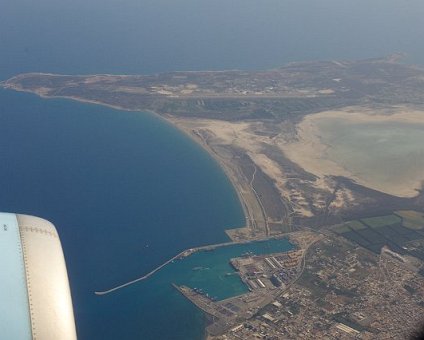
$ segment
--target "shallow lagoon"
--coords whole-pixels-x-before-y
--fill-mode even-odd
[[[320,139],[328,146],[325,157],[331,159],[346,169],[356,177],[361,179],[368,183],[372,184],[375,188],[389,193],[404,192],[406,187],[414,188],[414,185],[419,185],[420,180],[424,180],[424,116],[423,123],[414,123],[397,121],[361,122],[356,123],[342,118],[320,118],[316,123],[320,131]]]

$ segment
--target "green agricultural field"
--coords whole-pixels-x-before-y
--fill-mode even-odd
[[[348,223],[344,223],[346,224],[341,224],[331,227],[331,228],[335,233],[340,234],[346,233],[351,231],[349,227],[348,228]]]
[[[387,215],[383,216],[376,217],[361,219],[362,220],[360,221],[372,228],[378,228],[380,227],[394,225],[399,224],[403,221],[402,220],[399,216],[395,215]]]
[[[421,231],[411,230],[414,229],[424,229],[424,213],[420,213],[413,211],[399,211],[394,214],[350,221],[331,227],[332,230],[341,236],[379,255],[382,246],[387,245],[393,250],[400,253],[404,253],[406,249],[402,247],[409,242],[423,239],[424,235]],[[410,255],[421,258],[422,254],[410,252]]]
[[[410,229],[417,230],[424,229],[424,213],[419,212],[411,210],[403,210],[401,211],[396,211],[395,214],[403,219],[403,226]]]
[[[358,220],[354,220],[346,223],[344,225],[350,228],[355,231],[362,230],[367,228],[367,226],[362,223],[362,222]]]

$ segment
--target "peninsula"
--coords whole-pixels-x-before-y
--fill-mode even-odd
[[[395,209],[414,209],[423,205],[422,183],[424,179],[424,135],[420,132],[424,127],[424,70],[418,67],[399,63],[400,55],[393,55],[385,58],[356,61],[333,61],[293,63],[268,71],[239,71],[177,72],[149,75],[63,75],[32,73],[18,75],[1,83],[4,88],[35,93],[48,98],[65,98],[111,106],[120,109],[156,113],[184,131],[211,153],[223,167],[237,190],[246,212],[247,228],[228,231],[229,236],[236,241],[281,234],[303,226],[322,226],[369,215],[389,213]]]

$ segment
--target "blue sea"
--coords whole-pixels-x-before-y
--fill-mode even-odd
[[[160,339],[195,340],[203,338],[205,321],[202,314],[170,286],[170,282],[185,282],[199,279],[190,267],[199,255],[201,262],[212,261],[221,269],[228,254],[237,255],[238,248],[223,248],[215,253],[201,253],[181,264],[172,264],[149,279],[107,296],[99,297],[93,293],[139,277],[186,248],[228,241],[223,230],[244,225],[245,219],[236,193],[220,168],[199,146],[167,123],[151,114],[136,112],[124,112],[103,107],[64,100],[44,100],[33,95],[0,90],[0,210],[32,214],[51,220],[59,229],[67,261],[80,339]],[[176,0],[1,0],[0,7],[0,81],[22,72],[147,74],[178,70],[265,69],[300,60],[351,59],[380,57],[395,52],[407,52],[406,62],[424,64],[424,46],[421,41],[424,30],[424,3],[420,0],[318,0],[236,0],[232,1]],[[246,288],[238,280],[225,283],[216,295],[238,294]],[[220,289],[218,285],[210,285],[209,289]]]
[[[188,318],[203,319],[191,305],[175,302],[166,294],[159,297],[155,294],[161,290],[152,286],[150,291],[136,286],[131,295],[109,299],[95,296],[93,291],[109,288],[141,276],[188,247],[227,241],[224,229],[243,225],[244,216],[233,187],[215,162],[200,147],[170,125],[150,114],[117,111],[99,106],[82,104],[65,100],[44,100],[32,95],[0,90],[0,132],[2,139],[0,146],[1,210],[36,215],[52,221],[59,230],[68,266],[79,334],[81,339],[115,339],[121,334],[120,338],[129,339],[136,337],[140,328],[149,329],[153,324],[143,322],[142,314],[154,310],[154,306],[150,304],[134,304],[135,297],[157,296],[153,304],[175,304],[179,312],[180,326]],[[182,330],[180,339],[197,338],[201,332],[202,322],[195,322],[193,326]],[[162,307],[155,316],[161,329],[167,312]]]

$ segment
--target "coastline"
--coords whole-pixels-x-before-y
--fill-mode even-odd
[[[13,86],[7,85],[7,82],[0,82],[0,87],[6,90],[10,90],[18,92],[34,94],[41,98],[46,99],[64,99],[76,101],[82,103],[88,104],[101,105],[110,108],[122,111],[133,112],[149,112],[149,110],[131,110],[117,105],[107,104],[100,101],[93,100],[83,99],[79,97],[69,96],[54,96],[46,95],[36,90],[28,90]],[[151,112],[158,116],[158,114]]]
[[[263,204],[252,183],[254,180],[254,173],[252,179],[247,178],[239,162],[234,158],[239,157],[232,153],[237,148],[225,149],[232,154],[230,160],[214,148],[222,145],[214,144],[214,141],[209,143],[206,137],[201,134],[211,132],[206,128],[207,132],[203,130],[202,119],[194,117],[188,118],[184,118],[174,117],[169,114],[165,116],[151,112],[176,128],[197,144],[201,146],[220,167],[233,187],[237,195],[245,216],[245,225],[227,229],[225,231],[230,240],[234,242],[242,242],[260,240],[275,236],[270,234],[267,221],[269,217],[264,209]]]
[[[232,185],[238,197],[240,203],[244,212],[245,220],[250,221],[251,217],[249,214],[249,210],[248,203],[243,196],[242,192],[242,188],[238,185],[236,176],[233,171],[218,155],[204,140],[191,129],[185,126],[176,118],[168,117],[166,118],[156,113],[152,112],[152,113],[161,118],[168,123],[175,127],[184,134],[197,144],[201,146],[203,150],[205,150],[220,167]],[[244,226],[236,227],[239,228],[250,227],[250,223],[248,222]]]
[[[246,223],[241,226],[235,226],[225,230],[228,238],[232,241],[240,241],[239,239],[235,239],[231,234],[226,231],[244,229],[250,230],[252,226],[251,221],[255,219],[250,212],[255,208],[250,207],[248,200],[242,195],[243,188],[238,182],[238,178],[234,169],[225,162],[202,138],[191,129],[184,125],[180,119],[174,117],[161,115],[151,110],[132,110],[116,105],[107,104],[96,100],[90,100],[72,96],[54,96],[46,95],[38,91],[27,90],[14,86],[7,85],[7,82],[1,82],[0,85],[3,89],[26,93],[34,94],[43,99],[61,99],[70,100],[86,104],[99,105],[117,110],[129,112],[150,114],[177,129],[191,140],[201,147],[217,164],[224,173],[231,184],[236,193],[244,214]],[[245,241],[257,239],[256,237],[252,238],[245,238]],[[196,118],[191,118],[192,122],[196,120]],[[262,239],[261,235],[259,239]]]
[[[371,201],[362,195],[367,190],[373,190],[373,201],[377,205],[390,199],[395,206],[413,204],[412,200],[420,195],[412,187],[418,187],[413,183],[408,185],[409,193],[403,185],[399,190],[389,183],[386,187],[379,185],[372,167],[359,170],[369,172],[369,180],[343,164],[341,158],[329,155],[332,145],[324,140],[322,133],[315,128],[313,123],[317,117],[328,115],[327,119],[340,119],[342,111],[351,123],[379,121],[382,115],[387,120],[404,120],[405,116],[419,121],[421,117],[416,112],[410,117],[411,111],[419,111],[418,107],[394,105],[351,105],[314,112],[304,111],[292,115],[268,117],[231,116],[232,106],[227,103],[207,104],[200,99],[193,103],[183,101],[175,113],[171,102],[155,102],[156,89],[164,87],[170,93],[179,93],[178,86],[196,86],[188,81],[175,87],[162,84],[150,87],[149,83],[135,83],[148,91],[146,103],[143,96],[135,100],[120,93],[112,80],[109,89],[107,75],[86,76],[82,79],[60,79],[37,82],[37,73],[31,73],[36,76],[34,85],[31,75],[27,84],[28,74],[18,75],[0,83],[0,87],[20,92],[32,93],[44,99],[66,99],[88,104],[99,105],[126,112],[150,114],[172,125],[206,151],[223,171],[233,187],[243,210],[245,221],[242,226],[225,226],[227,236],[234,241],[248,240],[287,233],[298,227],[312,224],[322,226],[327,218],[333,219],[348,215],[356,216],[359,211],[366,210]],[[97,84],[92,88],[88,85],[94,77]],[[96,88],[104,91],[97,95]],[[71,90],[62,93],[62,88]],[[55,95],[56,91],[65,95]],[[313,105],[307,101],[303,105]],[[88,86],[86,93],[83,86]],[[83,88],[72,89],[79,86]]]
[[[377,200],[385,200],[388,196],[403,198],[412,198],[418,196],[419,183],[410,181],[405,185],[394,186],[390,176],[382,180],[370,161],[364,169],[345,163],[340,155],[330,155],[335,149],[312,125],[316,116],[331,112],[334,120],[342,111],[357,108],[365,114],[348,118],[373,122],[375,111],[384,111],[384,116],[397,116],[405,96],[415,99],[402,111],[402,121],[406,112],[420,110],[423,98],[420,79],[424,76],[424,72],[396,62],[396,57],[390,56],[385,58],[338,62],[336,61],[287,64],[277,69],[237,73],[229,71],[182,71],[148,75],[117,75],[105,74],[83,75],[64,75],[38,72],[18,74],[0,83],[1,87],[15,91],[33,93],[42,98],[57,98],[104,106],[121,111],[149,113],[171,124],[200,146],[217,162],[236,191],[246,219],[245,226],[225,232],[233,240],[289,232],[294,224],[301,225],[306,221],[330,214],[338,215],[352,212],[357,204],[365,206],[366,201],[360,192],[368,188],[379,192]],[[368,83],[380,83],[379,90],[373,88],[366,94],[351,96]],[[414,172],[421,171],[422,167],[413,169],[410,176],[399,177],[404,182],[410,177],[420,177]],[[340,185],[346,178],[360,187]],[[324,77],[332,79],[333,83],[324,85],[318,80]],[[374,73],[365,72],[367,68],[381,70]],[[267,86],[271,78],[274,86]]]

